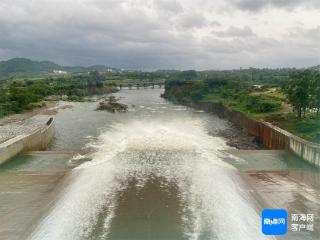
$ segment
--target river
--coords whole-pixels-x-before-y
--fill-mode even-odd
[[[225,139],[218,137],[217,131],[231,127],[228,123],[213,115],[170,103],[160,97],[162,89],[151,89],[129,90],[124,89],[115,94],[124,103],[129,105],[129,112],[116,114],[94,111],[97,103],[72,103],[73,107],[62,110],[56,117],[56,134],[49,150],[52,155],[41,155],[19,156],[12,162],[2,167],[0,177],[7,179],[13,175],[27,172],[36,176],[42,173],[50,173],[50,179],[54,176],[54,180],[37,180],[43,185],[51,185],[46,191],[34,190],[29,202],[41,202],[30,210],[27,203],[22,211],[25,221],[32,220],[23,236],[29,239],[39,240],[104,239],[116,240],[143,239],[175,240],[184,239],[213,239],[230,240],[271,239],[261,234],[260,212],[266,206],[260,184],[263,180],[255,184],[247,178],[258,179],[256,175],[268,165],[260,159],[259,164],[252,160],[240,165],[244,161],[229,154],[233,149],[227,146]],[[285,157],[272,156],[273,166],[280,166],[282,171],[289,171],[291,165],[317,177],[312,183],[319,183],[319,174],[311,167],[292,159],[288,165]],[[309,207],[319,214],[319,207],[316,203],[319,199],[319,188],[314,187],[315,204]],[[307,239],[316,239],[315,233],[303,235]],[[302,235],[292,235],[292,239],[299,239]],[[67,152],[80,152],[72,157]],[[25,185],[35,183],[30,180]],[[39,212],[36,216],[32,211]],[[9,207],[11,202],[5,202]],[[46,195],[46,201],[42,201]]]

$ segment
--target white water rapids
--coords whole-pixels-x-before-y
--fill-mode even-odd
[[[223,154],[221,150],[228,149],[224,140],[218,137],[209,136],[200,119],[173,118],[165,121],[145,119],[129,121],[125,124],[114,124],[99,137],[98,141],[93,144],[96,151],[90,156],[92,160],[83,164],[72,170],[68,184],[52,209],[35,230],[30,239],[39,240],[106,239],[118,239],[113,231],[121,226],[115,224],[117,218],[123,219],[119,216],[120,206],[127,203],[119,202],[132,183],[137,192],[143,191],[149,181],[153,181],[171,196],[177,200],[179,206],[172,210],[172,216],[177,216],[179,224],[176,228],[182,230],[179,239],[201,239],[250,240],[263,239],[260,228],[260,217],[256,209],[255,203],[249,192],[245,190],[245,185],[237,174],[237,170],[222,160]],[[127,239],[162,239],[156,235],[144,238],[133,232]],[[159,233],[167,231],[160,226]],[[155,221],[153,225],[159,224]],[[125,225],[122,229],[129,227]],[[133,201],[138,200],[133,197]]]

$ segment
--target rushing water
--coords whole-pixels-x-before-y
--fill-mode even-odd
[[[124,90],[117,94],[121,101],[130,105],[130,111],[126,113],[112,114],[93,111],[93,105],[88,104],[85,109],[92,113],[81,116],[81,110],[65,110],[70,112],[61,117],[65,121],[57,120],[57,132],[55,141],[51,148],[55,150],[64,148],[73,149],[86,145],[92,151],[86,156],[76,156],[72,162],[79,161],[79,165],[72,170],[67,185],[60,195],[54,206],[29,238],[42,240],[47,239],[57,240],[76,239],[176,239],[238,239],[263,239],[260,230],[259,206],[253,198],[233,166],[223,160],[225,154],[221,151],[229,148],[223,139],[214,135],[217,131],[228,127],[227,123],[211,115],[171,104],[159,97],[161,90]],[[72,127],[77,121],[82,122],[83,128],[76,131]],[[90,158],[91,160],[80,163],[82,158]],[[72,115],[74,119],[67,118]]]

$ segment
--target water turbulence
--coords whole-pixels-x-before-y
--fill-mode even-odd
[[[111,129],[103,133],[95,144],[96,151],[91,155],[92,161],[87,162],[74,169],[70,177],[70,183],[65,189],[55,206],[33,233],[31,239],[214,239],[261,239],[259,217],[255,210],[252,198],[244,189],[235,169],[222,160],[223,154],[220,150],[228,148],[221,138],[209,136],[206,131],[200,119],[185,120],[176,118],[166,121],[147,120],[133,121],[126,124],[114,124]]]

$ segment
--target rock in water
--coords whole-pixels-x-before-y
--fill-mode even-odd
[[[103,110],[114,113],[117,112],[126,112],[128,110],[128,106],[124,104],[122,104],[117,102],[118,100],[113,96],[111,96],[106,99],[100,102],[98,107],[97,110]]]

